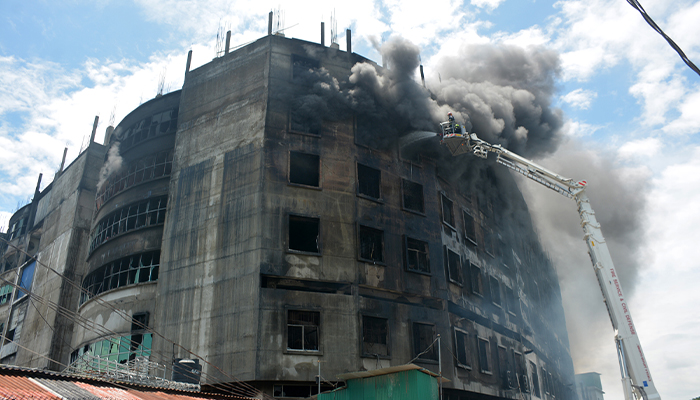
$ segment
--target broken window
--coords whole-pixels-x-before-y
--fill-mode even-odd
[[[483,291],[483,277],[481,272],[481,268],[474,264],[471,264],[470,267],[471,287],[473,293],[478,295],[483,296],[484,292]]]
[[[320,253],[320,248],[319,244],[320,238],[320,232],[319,228],[320,222],[319,218],[314,218],[291,215],[289,217],[288,246],[289,250],[313,253]]]
[[[451,227],[454,227],[455,225],[453,209],[453,202],[447,198],[443,193],[441,197],[442,201],[442,212],[443,222],[447,224]]]
[[[430,272],[428,246],[427,242],[422,241],[408,237],[405,237],[405,244],[406,254],[405,258],[406,264],[406,270],[414,272],[419,272],[429,274]]]
[[[137,355],[137,351],[141,346],[143,342],[144,336],[143,332],[148,328],[149,312],[142,312],[133,314],[132,319],[131,330],[130,349],[129,360],[134,360]]]
[[[288,330],[287,345],[287,350],[319,351],[319,335],[320,313],[316,311],[306,311],[288,310],[287,326]]]
[[[502,306],[500,283],[497,278],[493,277],[490,277],[490,285],[491,299],[494,304],[500,306],[498,307]]]
[[[377,169],[357,163],[358,185],[358,193],[375,199],[380,199],[380,193],[381,171]]]
[[[434,343],[436,338],[435,326],[431,324],[417,323],[413,323],[414,353],[417,359],[438,361],[437,347]]]
[[[448,272],[449,281],[462,285],[463,281],[461,269],[461,260],[459,254],[444,246],[446,269]]]
[[[538,376],[537,367],[531,360],[530,362],[531,376],[532,382],[533,394],[537,397],[541,397],[540,390],[539,380]]]
[[[289,181],[290,183],[314,187],[320,187],[320,157],[317,155],[298,152],[294,151],[290,151],[289,174]]]
[[[457,360],[457,366],[462,368],[471,369],[470,354],[468,343],[468,334],[461,330],[455,329],[455,344]]]
[[[0,289],[0,305],[7,303],[11,298],[12,297],[13,287],[13,286],[8,284],[3,286]],[[1,330],[0,332],[0,336],[2,334]]]
[[[122,258],[102,266],[90,273],[83,279],[82,286],[84,290],[81,294],[80,300],[80,304],[82,304],[91,298],[103,292],[125,286],[139,283],[157,281],[158,279],[160,256],[160,251],[153,251]]]
[[[384,318],[380,318],[367,316],[362,316],[362,330],[363,328],[362,343],[363,347],[362,350],[363,354],[377,356],[389,356],[388,335],[388,320]]]
[[[519,389],[523,392],[528,393],[530,392],[530,390],[527,377],[526,368],[524,363],[524,359],[522,354],[514,351],[515,366],[515,370]]]
[[[21,299],[31,291],[32,283],[35,271],[36,261],[34,261],[22,269],[20,280],[19,291],[16,297],[16,300]]]
[[[504,286],[504,290],[506,299],[506,304],[508,312],[516,317],[518,314],[518,303],[519,303],[516,299],[513,289],[507,286]]]
[[[91,233],[90,246],[90,252],[94,251],[96,248],[106,241],[131,230],[164,223],[167,206],[167,196],[160,196],[124,207],[114,212],[109,214],[99,222],[97,226]]]
[[[366,260],[374,262],[384,262],[383,253],[383,243],[384,235],[383,231],[365,226],[360,226],[359,230],[360,240],[360,258]]]
[[[424,204],[423,185],[404,179],[402,180],[403,196],[403,205],[405,209],[421,213],[424,213]]]
[[[513,372],[513,368],[509,359],[507,350],[505,347],[498,345],[498,356],[500,377],[502,386],[507,389],[515,387],[515,383],[512,379],[514,375]]]
[[[480,372],[490,374],[491,372],[490,363],[490,359],[489,342],[487,339],[479,338],[477,340],[478,344],[479,360]]]
[[[470,242],[475,245],[477,244],[476,231],[476,225],[473,217],[468,211],[463,211],[464,226],[465,232],[465,238]]]
[[[495,235],[493,231],[489,229],[484,229],[483,231],[485,232],[484,239],[484,248],[486,253],[493,257],[495,257]]]

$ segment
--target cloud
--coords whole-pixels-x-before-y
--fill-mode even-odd
[[[684,76],[687,70],[675,51],[645,22],[638,12],[624,2],[609,0],[557,1],[556,6],[560,9],[559,18],[555,19],[549,27],[556,37],[552,45],[561,52],[563,76],[565,81],[588,81],[594,76],[615,67],[624,67],[634,82],[629,92],[643,105],[643,111],[639,113],[639,120],[648,127],[661,126],[664,132],[694,133],[700,129],[700,125],[691,109],[696,103],[695,95],[700,87],[696,84],[689,84]],[[665,0],[652,3],[646,10],[661,27],[683,46],[686,53],[691,56],[700,54],[700,26],[696,23],[700,12],[700,3],[684,1],[678,2]],[[669,123],[669,117],[677,111],[683,115]]]
[[[590,108],[591,103],[593,99],[597,98],[597,93],[590,90],[585,90],[580,88],[575,90],[574,90],[561,97],[562,101],[569,104],[573,107],[581,109],[586,109]]]
[[[644,139],[634,140],[623,144],[618,150],[618,155],[622,160],[641,159],[640,161],[644,161],[644,159],[650,158],[659,153],[662,143],[658,138],[649,137]]]
[[[475,6],[479,8],[483,8],[490,11],[496,9],[499,5],[505,1],[506,0],[471,0],[470,3]]]

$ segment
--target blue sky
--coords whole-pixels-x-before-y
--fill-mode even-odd
[[[556,153],[538,162],[568,171],[579,157],[588,161],[571,173],[594,184],[615,175],[618,189],[644,199],[646,206],[637,216],[645,232],[639,236],[644,262],[635,289],[633,314],[659,390],[665,399],[688,399],[700,395],[696,384],[700,366],[685,366],[688,360],[700,360],[700,341],[695,338],[700,318],[694,315],[700,302],[693,285],[700,277],[697,245],[700,213],[691,206],[700,202],[700,144],[700,78],[687,68],[673,50],[624,0],[554,1],[479,0],[418,2],[389,0],[271,2],[267,1],[79,0],[61,1],[0,1],[0,225],[4,229],[12,212],[31,197],[39,172],[44,173],[43,188],[50,182],[66,146],[69,163],[76,157],[90,133],[94,116],[101,115],[97,137],[100,141],[112,113],[116,123],[140,103],[156,95],[158,75],[166,74],[166,87],[173,91],[182,85],[187,50],[193,49],[193,68],[215,57],[215,38],[219,25],[232,29],[232,47],[249,42],[267,34],[267,12],[278,7],[284,12],[285,35],[318,43],[320,21],[330,30],[330,15],[335,10],[341,50],[345,48],[345,28],[353,28],[353,51],[380,62],[381,58],[369,39],[402,36],[419,46],[428,81],[436,80],[438,61],[466,44],[510,44],[528,49],[539,45],[559,53],[561,70],[552,104],[564,111],[566,143]],[[564,227],[558,213],[545,212],[536,204],[559,202],[540,194],[539,187],[523,186],[543,241],[550,247],[553,258],[561,264],[581,266],[582,276],[563,269],[560,274],[577,372],[601,371],[607,398],[622,398],[608,318],[600,305],[591,314],[590,331],[580,331],[576,315],[587,313],[579,303],[600,300],[583,293],[579,279],[597,290],[576,225]],[[700,1],[645,0],[645,9],[697,65],[700,61]],[[674,291],[676,300],[667,298],[666,291]]]

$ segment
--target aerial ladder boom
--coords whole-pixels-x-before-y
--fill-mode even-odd
[[[587,244],[593,268],[599,283],[615,334],[615,340],[625,396],[625,400],[660,400],[660,396],[655,387],[629,309],[628,302],[624,295],[608,248],[585,190],[587,183],[563,177],[498,145],[493,145],[479,138],[473,133],[467,133],[452,120],[442,123],[442,141],[454,156],[467,153],[471,153],[481,158],[487,158],[489,152],[497,155],[497,162],[567,197],[576,201],[586,244]]]

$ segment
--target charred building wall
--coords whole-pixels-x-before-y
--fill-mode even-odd
[[[113,356],[121,362],[146,353],[154,361],[166,364],[192,355],[153,335],[152,330],[203,357],[224,372],[204,364],[202,375],[214,380],[241,379],[275,397],[302,398],[313,394],[319,359],[323,377],[331,382],[341,373],[414,363],[437,372],[442,361],[446,398],[573,399],[573,370],[556,272],[539,243],[523,199],[509,174],[484,160],[447,158],[436,136],[412,134],[386,104],[357,104],[334,98],[359,64],[382,68],[358,55],[303,41],[270,35],[186,73],[183,89],[154,99],[133,110],[106,138],[105,146],[90,146],[98,160],[84,156],[82,181],[93,185],[73,202],[50,206],[47,211],[69,206],[80,211],[60,217],[74,220],[70,236],[59,239],[79,256],[61,261],[86,292],[53,288],[59,298],[85,320],[108,328],[98,332],[86,326],[68,325],[53,334],[51,351],[70,362],[89,352],[112,355],[114,339],[132,341]],[[58,242],[59,232],[48,233],[50,211],[36,231],[40,250]],[[61,202],[58,187],[72,188],[59,178],[39,195]],[[0,305],[2,321],[12,321],[10,307]],[[10,222],[20,221],[28,211],[19,210]],[[13,253],[7,248],[3,260],[10,260]],[[103,308],[103,300],[120,311]]]

